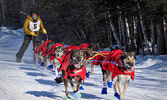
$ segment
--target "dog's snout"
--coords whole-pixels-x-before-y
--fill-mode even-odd
[[[59,56],[59,54],[56,55]]]
[[[132,63],[128,64],[131,66],[129,67],[133,67],[134,64]]]

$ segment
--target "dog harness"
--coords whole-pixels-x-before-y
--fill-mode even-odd
[[[47,46],[49,42],[52,42],[52,40],[48,40],[42,44],[41,49],[40,51],[44,54],[41,56],[46,57],[44,56],[48,55],[48,50]]]
[[[49,51],[48,55],[51,55],[50,60],[51,62],[53,59],[57,59],[60,63],[61,64],[63,59],[65,55],[63,53],[62,57],[58,58],[55,56],[55,51],[54,53],[55,48],[59,46],[63,47],[63,44],[59,43],[58,43],[53,46],[52,47]]]
[[[98,53],[94,56],[90,58],[93,62],[94,65],[102,65],[105,58],[109,53],[109,51],[102,51],[104,52],[100,52]]]
[[[38,47],[35,45],[34,55],[35,53],[39,54],[42,44],[40,44]]]
[[[86,43],[82,44],[78,47],[85,52],[85,58],[88,59],[89,59],[88,48],[89,50],[88,45],[89,47],[89,43]]]
[[[86,68],[84,65],[82,68],[76,69],[71,70],[70,67],[72,67],[70,63],[68,62],[67,66],[68,66],[66,71],[65,74],[64,79],[67,79],[69,77],[67,76],[74,77],[79,81],[79,80],[81,77],[83,82],[84,82],[86,74]]]
[[[87,49],[89,45],[89,43],[85,43],[83,44],[82,44],[78,47],[81,49]]]
[[[69,62],[68,60],[69,60],[71,54],[71,50],[76,49],[81,49],[79,47],[75,46],[69,46],[66,53],[65,54],[64,58],[60,67],[58,71],[59,72],[62,70],[66,70]]]
[[[117,50],[113,50],[106,58],[105,61],[106,63],[102,63],[104,64],[102,66],[104,70],[110,70],[111,73],[112,71],[112,77],[110,78],[114,79],[115,77],[116,76],[121,74],[126,75],[130,75],[132,79],[133,80],[134,80],[135,68],[134,67],[130,68],[133,70],[131,71],[123,69],[123,66],[121,66],[120,59],[122,57],[122,53],[124,53],[119,49],[115,49]],[[108,63],[106,62],[112,62],[112,61],[118,64],[118,66],[117,66],[113,63]]]
[[[78,80],[79,80],[81,76],[83,82],[84,82],[86,73],[86,68],[84,65],[82,68],[70,70],[72,69],[69,67],[72,67],[69,61],[69,60],[71,53],[72,50],[79,50],[80,48],[76,46],[71,46],[73,47],[68,47],[68,49],[66,53],[65,52],[65,56],[60,67],[58,71],[59,72],[63,70],[65,71],[65,74],[64,79],[67,79],[69,77],[67,76],[74,77]]]

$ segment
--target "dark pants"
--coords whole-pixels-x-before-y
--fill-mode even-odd
[[[32,39],[33,45],[33,49],[35,45],[35,44],[39,42],[40,42],[40,38],[38,36],[36,37],[31,36],[27,35],[25,35],[24,38],[24,40],[22,45],[20,49],[16,55],[17,58],[21,58],[21,60],[28,46]]]

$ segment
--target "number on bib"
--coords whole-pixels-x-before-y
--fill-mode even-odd
[[[37,24],[34,24],[34,29],[38,28],[37,27]]]

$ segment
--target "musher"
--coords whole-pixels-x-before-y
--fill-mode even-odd
[[[19,51],[17,52],[16,57],[16,62],[22,62],[22,58],[31,40],[32,40],[33,44],[33,49],[35,45],[35,44],[39,42],[40,42],[39,34],[39,30],[43,30],[41,31],[45,34],[47,34],[47,32],[43,25],[42,20],[40,18],[40,16],[39,16],[37,11],[36,10],[32,10],[31,9],[30,14],[29,16],[28,14],[24,24],[24,31],[25,35],[24,36],[24,40],[22,45]]]

